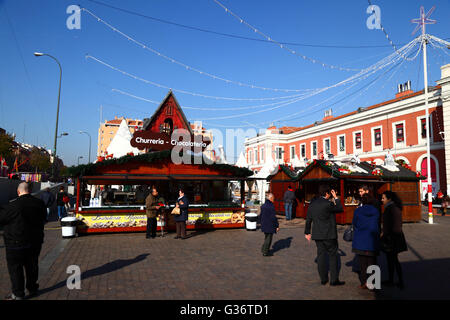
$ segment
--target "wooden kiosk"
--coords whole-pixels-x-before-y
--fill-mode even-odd
[[[277,214],[284,215],[284,203],[283,199],[285,191],[291,186],[295,192],[297,196],[297,200],[294,205],[293,212],[293,217],[303,217],[304,206],[301,200],[301,184],[298,178],[299,174],[294,171],[293,168],[282,165],[279,165],[276,173],[266,178],[270,183],[270,190],[274,195],[274,204]]]
[[[317,193],[320,184],[327,184],[338,192],[344,208],[344,212],[336,215],[336,220],[338,224],[349,224],[352,222],[354,210],[359,206],[359,197],[358,190],[361,185],[367,185],[372,192],[380,198],[381,193],[387,190],[393,191],[397,193],[403,202],[403,221],[408,222],[416,222],[421,220],[421,207],[419,187],[419,181],[425,178],[410,170],[405,166],[399,164],[393,167],[378,166],[367,162],[355,163],[348,166],[338,161],[314,160],[305,169],[299,176],[283,183],[283,184],[298,182],[299,198],[302,203],[298,206],[302,209],[296,211],[298,217],[306,218],[307,209],[310,202]],[[273,184],[271,187],[273,193],[280,193],[281,184]]]
[[[164,225],[164,230],[172,230],[176,227],[173,217],[170,212],[173,208],[178,197],[178,187],[182,185],[190,202],[187,229],[222,228],[240,228],[245,226],[245,214],[242,202],[232,198],[228,186],[231,181],[244,183],[245,179],[253,173],[249,170],[228,165],[220,164],[174,164],[170,158],[170,151],[159,151],[136,156],[126,156],[121,158],[78,167],[77,182],[77,199],[75,209],[76,216],[79,221],[78,232],[82,233],[142,231],[146,230],[145,198],[153,185],[157,187],[160,195],[165,199],[165,213],[162,217],[158,217],[158,230]],[[88,185],[96,187],[95,204],[83,202],[82,196],[86,193]],[[105,192],[112,194],[105,196]]]

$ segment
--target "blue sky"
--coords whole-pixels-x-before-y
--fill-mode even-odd
[[[58,58],[63,68],[59,132],[68,132],[69,136],[59,139],[57,152],[68,166],[76,163],[80,154],[87,161],[88,137],[77,132],[83,129],[92,135],[92,156],[96,153],[97,135],[100,118],[100,105],[103,105],[103,120],[123,116],[141,119],[152,115],[157,106],[114,92],[113,88],[155,101],[161,101],[168,91],[128,77],[85,57],[89,54],[129,73],[171,87],[206,95],[242,98],[266,98],[293,94],[242,87],[206,77],[163,59],[127,40],[86,13],[81,14],[81,30],[68,30],[66,8],[72,4],[79,4],[135,39],[185,64],[224,78],[265,87],[299,89],[326,87],[349,77],[355,73],[327,68],[304,60],[269,42],[244,40],[191,30],[134,15],[86,0],[72,1],[39,0],[0,0],[0,41],[1,45],[0,74],[0,127],[17,134],[17,140],[52,148],[55,124],[58,78],[58,66],[49,57],[34,57],[34,51],[46,52]],[[297,43],[287,46],[306,56],[333,65],[354,69],[365,68],[394,52],[381,30],[366,28],[368,1],[250,1],[222,0],[222,4],[276,41]],[[309,107],[307,112],[275,124],[279,126],[303,126],[322,119],[324,110],[329,107],[338,115],[395,97],[397,84],[411,79],[413,90],[423,90],[422,59],[421,54],[413,61],[407,61],[387,74],[377,73],[351,88],[340,87],[277,109],[232,119],[206,120],[202,124],[207,128],[241,127],[246,130],[250,123],[266,128],[275,119],[287,117]],[[185,1],[179,0],[128,1],[102,0],[107,4],[140,14],[208,30],[246,37],[264,39],[228,14],[212,0]],[[436,4],[432,17],[438,23],[427,27],[427,32],[442,39],[450,38],[450,2],[445,0],[427,1],[374,1],[381,8],[381,22],[391,38],[399,47],[415,38],[410,34],[415,26],[409,20],[419,17],[419,7],[424,4],[426,12]],[[205,98],[174,92],[181,105],[209,108],[242,107],[272,103],[274,101],[230,101]],[[429,47],[429,84],[433,86],[440,76],[440,65],[450,63],[450,50],[444,51]],[[189,121],[232,116],[259,110],[255,108],[248,110],[220,110],[214,111],[184,110]],[[301,46],[297,44],[309,44],[331,46],[373,46],[361,48],[340,48]]]

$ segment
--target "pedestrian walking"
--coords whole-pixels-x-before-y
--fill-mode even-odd
[[[385,286],[390,286],[394,285],[394,271],[396,272],[399,280],[397,286],[402,289],[404,288],[404,282],[401,264],[398,259],[398,255],[400,252],[407,251],[407,247],[405,237],[402,230],[402,202],[396,193],[391,191],[385,191],[382,195],[382,200],[384,207],[384,211],[382,216],[383,224],[381,239],[381,249],[385,252],[387,259],[389,276],[387,281],[382,282]]]
[[[330,281],[330,286],[338,286],[346,283],[339,280],[338,259],[338,247],[336,221],[335,214],[343,211],[343,207],[335,191],[330,189],[328,185],[320,185],[318,197],[314,201],[310,203],[307,214],[305,229],[305,237],[308,241],[315,240],[317,248],[317,256],[318,270],[322,286],[329,282],[327,263],[327,255],[329,259]],[[312,224],[312,233],[311,231]]]
[[[295,193],[291,187],[292,186],[288,186],[288,189],[285,191],[283,199],[285,207],[285,211],[286,219],[287,221],[292,220],[292,211],[294,202],[296,199]]]
[[[163,198],[159,196],[157,188],[153,186],[151,192],[146,199],[146,212],[147,220],[146,239],[153,239],[156,237],[157,223],[157,216],[160,214],[165,202]]]
[[[179,196],[176,203],[176,207],[180,209],[180,214],[175,216],[174,218],[176,223],[176,235],[175,239],[186,239],[186,222],[188,219],[188,214],[189,202],[187,197],[185,194],[184,189],[180,188],[179,191]]]
[[[67,197],[68,197],[67,193],[64,190],[64,186],[61,186],[58,193],[57,194],[56,198],[58,215],[58,219],[61,220],[61,219],[66,213],[66,204],[64,201],[66,196]]]
[[[261,207],[260,219],[261,223],[261,230],[265,236],[264,242],[261,249],[263,256],[273,256],[272,252],[269,252],[272,242],[273,238],[273,234],[279,231],[279,224],[277,219],[276,214],[275,208],[273,203],[274,199],[274,195],[268,192],[265,203]]]
[[[0,210],[0,226],[3,226],[3,232],[7,264],[11,283],[12,291],[5,299],[8,300],[21,300],[25,298],[25,287],[28,291],[28,297],[32,297],[36,295],[38,291],[38,260],[44,237],[44,226],[47,214],[46,207],[43,201],[29,194],[29,186],[25,181],[19,184],[17,191],[18,198]]]
[[[55,201],[55,196],[50,192],[50,188],[46,188],[41,194],[40,198],[43,201],[46,208],[47,213],[46,217],[46,221],[48,221],[50,215],[51,209],[51,207]]]
[[[366,283],[368,278],[367,269],[369,266],[377,264],[376,257],[378,256],[380,247],[380,232],[378,224],[380,213],[375,206],[375,199],[368,194],[364,194],[361,199],[362,206],[359,207],[355,210],[352,223],[353,227],[353,232],[352,251],[357,255],[360,267],[360,271],[359,276],[360,284],[359,288],[363,289],[367,289]]]

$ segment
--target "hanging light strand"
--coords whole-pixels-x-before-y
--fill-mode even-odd
[[[242,24],[246,26],[256,33],[260,35],[269,41],[275,44],[279,47],[289,52],[294,55],[302,58],[303,59],[326,68],[334,69],[342,71],[359,71],[362,69],[354,69],[342,67],[325,63],[317,59],[311,58],[302,54],[275,40],[258,29],[230,10],[220,2],[217,0],[213,0],[216,4],[223,8],[225,11],[236,19]]]

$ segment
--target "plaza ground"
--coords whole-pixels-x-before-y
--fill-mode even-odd
[[[450,299],[450,217],[435,216],[435,225],[424,222],[403,224],[409,250],[400,254],[406,286],[404,290],[396,288],[384,288],[377,294],[357,288],[359,281],[351,266],[354,255],[351,251],[351,243],[344,242],[341,237],[346,226],[339,226],[340,264],[340,279],[347,283],[341,287],[320,286],[315,260],[316,250],[314,242],[308,244],[304,237],[304,220],[296,219],[291,223],[280,219],[281,231],[273,237],[273,257],[263,257],[260,252],[263,239],[263,233],[240,229],[191,232],[191,237],[185,240],[176,240],[173,233],[168,233],[165,237],[147,240],[144,233],[101,234],[82,236],[71,239],[62,239],[58,222],[51,222],[46,225],[46,238],[40,258],[40,295],[34,299],[50,300],[55,299],[154,299],[158,300],[177,299],[327,299],[338,300],[411,299]],[[10,284],[6,264],[3,237],[0,241],[0,297],[10,293]],[[81,290],[69,290],[66,285],[67,276],[66,270],[69,265],[78,265],[82,271]],[[380,261],[384,280],[386,270],[385,261],[382,256]]]

